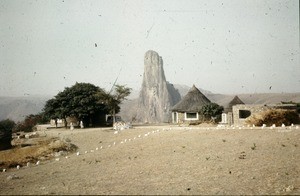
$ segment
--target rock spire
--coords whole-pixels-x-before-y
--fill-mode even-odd
[[[162,57],[159,56],[157,52],[150,50],[145,53],[144,60],[144,70],[142,87],[140,93],[138,101],[138,105],[136,117],[137,121],[145,123],[145,122],[152,123],[170,122],[171,117],[171,113],[170,108],[174,105],[181,99],[179,92],[174,88],[172,84],[168,83],[165,76],[163,66],[163,62]]]

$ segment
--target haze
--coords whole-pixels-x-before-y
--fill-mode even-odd
[[[0,96],[55,95],[66,87],[71,86],[76,82],[88,82],[109,90],[114,82],[118,78],[117,83],[124,84],[136,90],[140,89],[142,81],[144,65],[144,55],[147,50],[154,50],[163,58],[165,74],[168,81],[174,84],[196,85],[197,87],[217,93],[231,94],[240,93],[261,93],[300,92],[299,35],[299,1],[226,0],[222,1],[201,1],[197,0],[181,1],[168,0],[160,1],[133,1],[105,0],[101,1],[51,0],[36,1],[24,0],[0,0],[0,69]]]

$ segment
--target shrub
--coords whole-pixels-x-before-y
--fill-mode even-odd
[[[200,112],[204,117],[204,122],[205,120],[208,121],[219,122],[221,119],[221,115],[224,108],[215,103],[210,103],[206,105],[205,105],[202,107]]]
[[[24,121],[21,122],[17,124],[13,130],[13,132],[18,132],[22,131],[27,132],[31,132],[34,126],[38,124],[42,124],[46,122],[49,122],[45,118],[43,114],[38,114],[34,115],[33,114],[26,116]]]
[[[11,120],[7,119],[8,120],[4,120],[0,121],[0,150],[3,150],[11,148],[12,132],[13,127],[14,129],[15,123],[15,122]]]
[[[261,126],[264,124],[268,125],[266,126],[271,126],[274,124],[277,126],[282,126],[280,125],[284,124],[288,126],[292,124],[292,123],[296,124],[299,123],[299,116],[297,112],[293,110],[275,109],[270,109],[266,111],[264,111],[256,115],[254,115],[248,118],[246,121],[247,124],[253,124],[257,126]]]

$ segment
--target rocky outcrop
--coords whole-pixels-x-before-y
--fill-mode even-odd
[[[136,121],[146,123],[154,123],[169,122],[171,118],[171,113],[170,108],[174,105],[181,99],[179,92],[175,89],[173,85],[167,82],[165,76],[163,68],[163,62],[162,57],[159,56],[157,52],[150,50],[145,53],[144,62],[144,71],[142,87],[139,95],[137,111],[135,119]]]

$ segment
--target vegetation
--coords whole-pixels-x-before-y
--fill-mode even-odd
[[[299,123],[299,116],[297,112],[292,110],[276,109],[269,109],[269,110],[262,112],[256,115],[251,116],[250,118],[246,120],[246,124],[247,123],[252,125],[253,124],[257,126],[261,126],[264,124],[268,125],[266,126],[271,126],[274,124],[277,126],[282,126],[280,125],[284,124],[288,126],[292,124],[292,123],[295,124]]]
[[[4,120],[0,121],[0,150],[3,150],[11,148],[12,132],[13,127],[14,129],[15,123],[15,122],[11,120],[7,119],[8,120]]]
[[[285,104],[295,104],[297,109],[296,110],[299,115],[300,113],[300,103],[296,103],[292,101],[286,102],[283,101],[280,103]]]
[[[19,123],[14,127],[13,132],[18,132],[22,131],[26,132],[30,132],[32,131],[34,126],[38,124],[43,124],[48,122],[48,120],[45,116],[44,113],[40,113],[35,115],[33,114],[31,114],[25,117],[25,120]]]
[[[16,124],[15,123],[15,122],[9,119],[4,120],[0,121],[0,130],[8,131],[12,131],[12,130]]]
[[[123,85],[115,85],[114,93],[112,94],[109,93],[104,96],[106,97],[105,99],[108,106],[109,113],[114,117],[113,120],[115,120],[115,114],[119,112],[120,109],[119,104],[121,104],[131,92],[131,88],[126,87]]]
[[[74,145],[69,142],[55,138],[50,138],[52,139],[46,138],[41,139],[39,138],[35,138],[35,142],[25,148],[21,148],[17,147],[10,150],[8,150],[0,152],[0,168],[10,168],[15,167],[18,165],[22,166],[26,166],[28,162],[34,164],[42,157],[47,160],[48,159],[50,159],[54,157],[56,152],[62,151],[66,153],[74,152],[77,148],[78,147]]]
[[[211,103],[204,105],[201,110],[200,113],[204,116],[205,120],[214,120],[212,121],[217,122],[221,120],[221,115],[224,109],[223,107],[218,105],[219,104],[214,103]]]
[[[110,113],[117,113],[120,109],[119,105],[130,93],[130,88],[126,88],[125,86],[117,85],[115,87],[115,94],[106,93],[104,90],[92,84],[88,83],[77,83],[71,87],[68,87],[63,91],[57,94],[54,98],[47,101],[43,110],[46,116],[50,119],[59,118],[64,119],[65,123],[65,126],[67,126],[67,117],[74,117],[78,120],[83,122],[85,127],[91,125],[89,124],[95,125],[104,123],[103,118],[105,121],[105,114]]]

